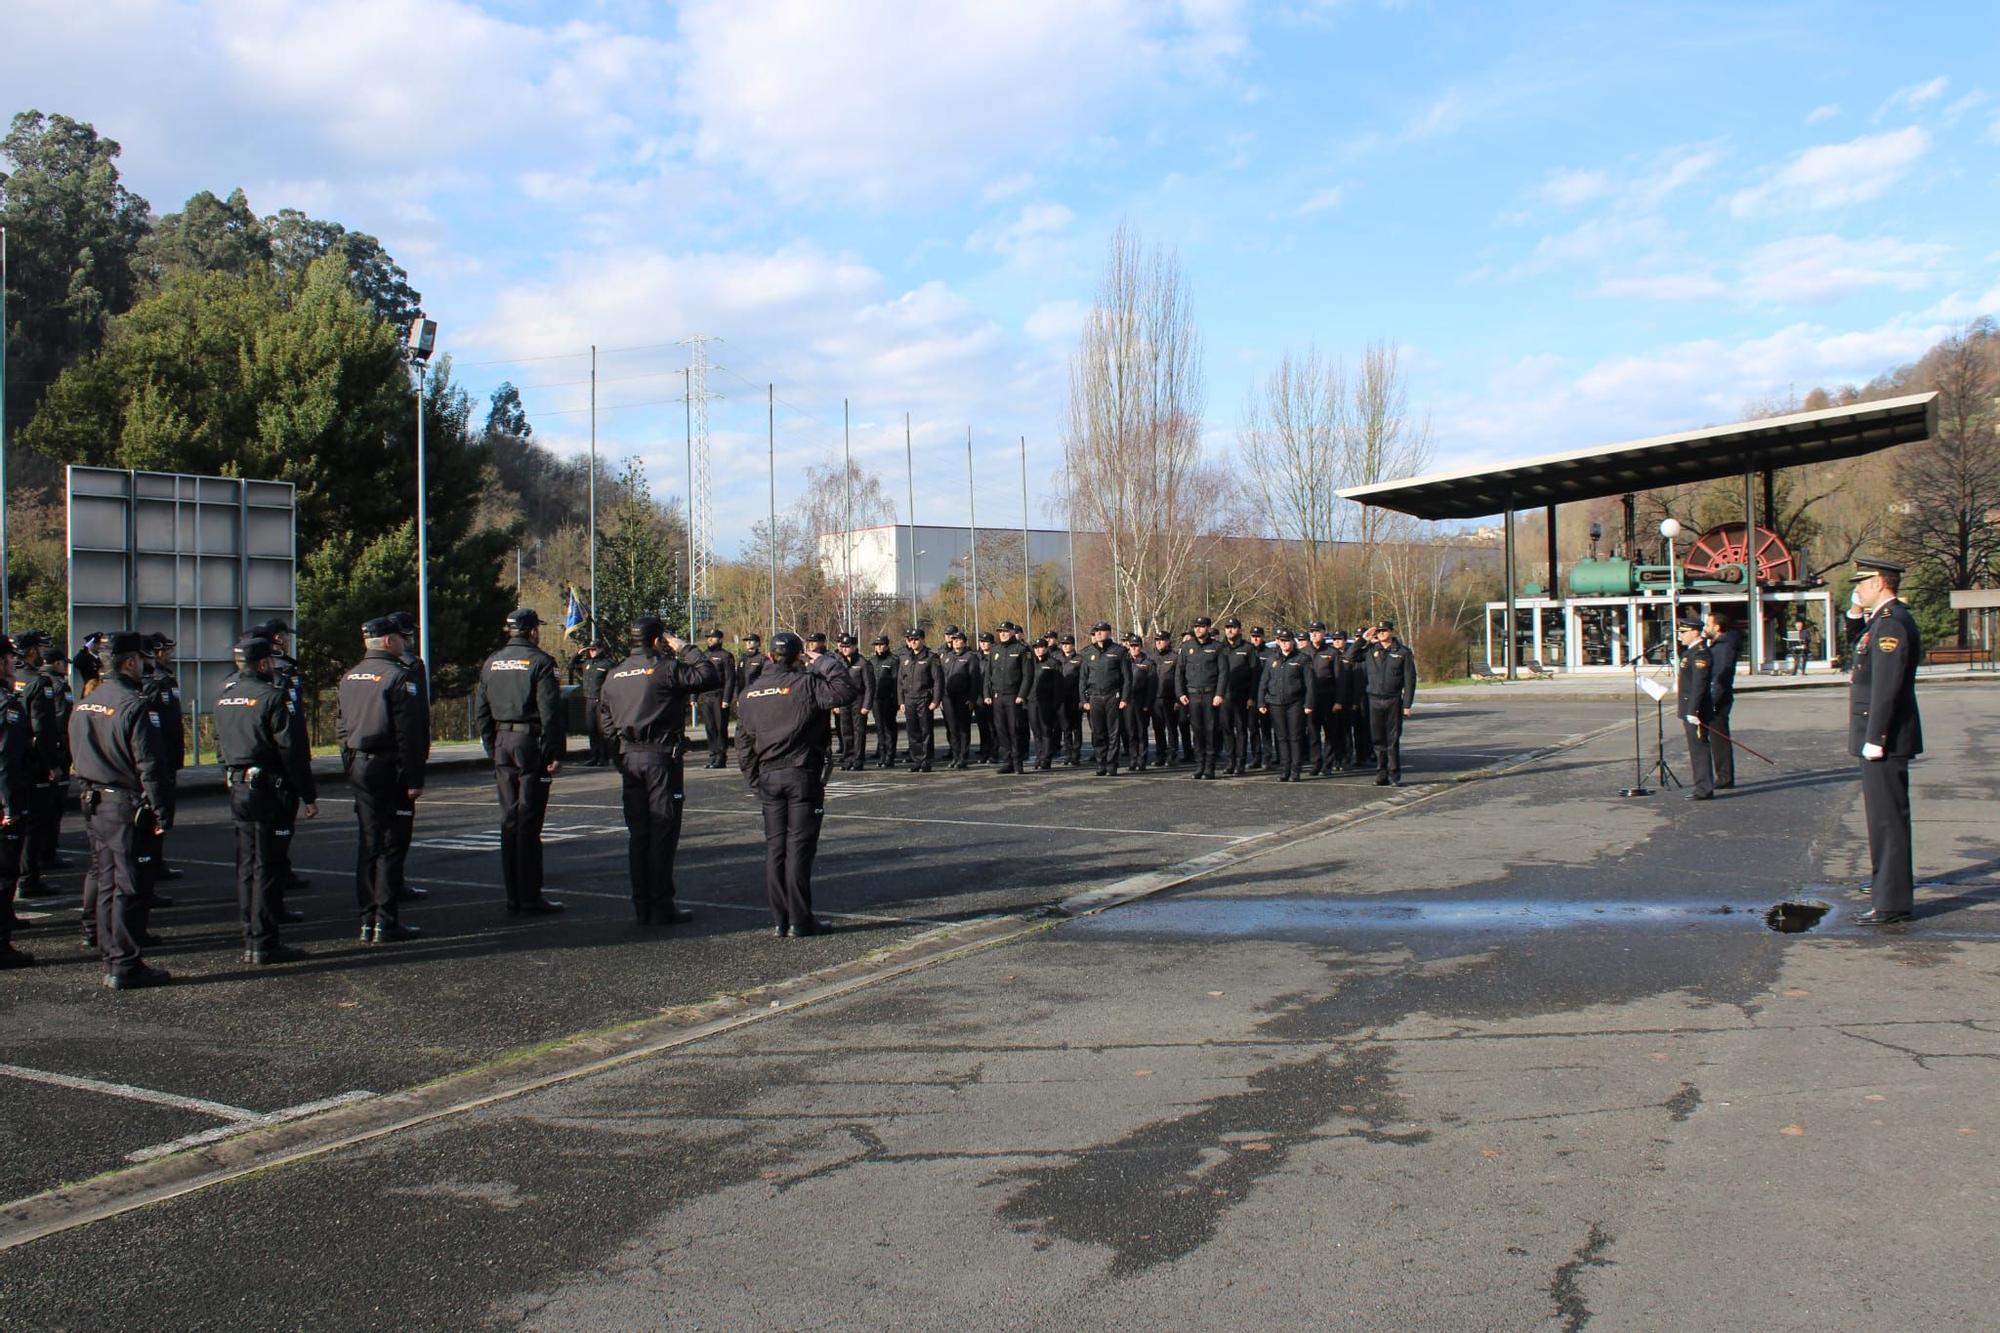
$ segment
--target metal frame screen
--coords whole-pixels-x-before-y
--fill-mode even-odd
[[[248,625],[277,616],[296,619],[295,487],[291,483],[74,466],[67,468],[70,636],[73,647],[93,631],[162,632],[176,641],[176,672],[182,684],[192,737],[200,736],[195,722],[233,667],[232,648]]]

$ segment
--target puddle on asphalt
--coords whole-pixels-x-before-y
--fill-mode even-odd
[[[1741,927],[1762,920],[1762,906],[1632,901],[1605,903],[1495,899],[1461,899],[1416,902],[1405,899],[1367,900],[1278,897],[1230,899],[1191,898],[1132,904],[1078,923],[1075,928],[1126,934],[1167,934],[1208,937],[1318,935],[1331,931],[1384,930],[1494,931],[1555,929],[1599,925],[1677,925],[1714,924]]]
[[[1811,930],[1818,925],[1831,909],[1831,905],[1823,900],[1788,900],[1774,905],[1765,913],[1764,920],[1768,928],[1781,933],[1802,933]]]

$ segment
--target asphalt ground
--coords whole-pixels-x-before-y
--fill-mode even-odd
[[[1076,892],[1370,802],[1382,793],[1361,773],[1290,785],[1263,774],[1198,784],[1181,767],[1097,780],[1088,768],[1022,775],[894,769],[835,774],[815,882],[816,905],[839,931],[803,941],[773,939],[763,895],[761,819],[736,770],[708,770],[693,754],[676,882],[697,923],[664,931],[634,926],[625,875],[626,840],[615,773],[570,765],[559,777],[546,826],[548,895],[567,904],[559,918],[506,917],[498,878],[496,809],[486,772],[465,766],[434,774],[421,803],[409,878],[432,896],[403,910],[425,936],[404,944],[365,947],[354,940],[352,804],[330,785],[318,820],[299,822],[294,861],[314,887],[291,901],[311,919],[284,932],[310,959],[264,970],[242,965],[234,895],[233,835],[219,794],[185,802],[167,848],[185,878],[162,886],[178,903],[153,915],[162,943],[147,956],[175,973],[171,987],[125,994],[102,989],[96,956],[78,948],[76,869],[51,880],[65,896],[20,904],[33,923],[16,940],[39,957],[36,968],[0,974],[0,1093],[22,1112],[0,1117],[0,1200],[16,1198],[337,1102],[392,1092],[566,1037],[830,967],[956,921],[1030,912]],[[1509,711],[1456,704],[1422,711],[1410,728],[1405,778],[1413,787],[1466,773],[1618,715],[1604,706]],[[72,815],[62,840],[81,863],[81,828]]]
[[[1829,1328],[1990,1326],[1990,1219],[2000,1188],[1990,1109],[2000,1042],[2000,848],[1989,819],[2000,692],[1967,688],[1926,697],[1933,754],[1915,769],[1921,917],[1913,928],[1872,933],[1850,923],[1865,850],[1837,695],[1736,714],[1737,731],[1779,761],[1743,768],[1744,786],[1707,805],[1615,795],[1631,779],[1630,737],[1616,731],[1485,781],[1418,789],[1327,832],[1271,840],[1180,890],[1072,921],[684,1046],[46,1237],[0,1254],[0,1323],[40,1327],[100,1327],[115,1315],[164,1327],[883,1327]],[[1813,932],[1781,936],[1762,924],[1767,906],[1795,895],[1831,905]],[[1602,716],[1556,715],[1546,731],[1571,736]],[[1505,748],[1518,749],[1527,720],[1508,709]]]

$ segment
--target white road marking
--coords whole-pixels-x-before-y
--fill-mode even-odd
[[[190,1134],[169,1142],[136,1150],[125,1155],[126,1162],[137,1163],[167,1155],[185,1148],[205,1145],[245,1133],[260,1127],[284,1123],[337,1107],[372,1098],[377,1094],[362,1090],[357,1090],[264,1114],[247,1123],[233,1123]]]
[[[183,1110],[236,1122],[255,1123],[260,1119],[259,1112],[206,1100],[90,1078],[31,1069],[10,1064],[0,1064],[0,1075],[53,1086],[96,1093]]]
[[[1173,830],[1053,825],[1032,823],[837,813],[826,814],[827,821],[842,820],[1000,828],[1029,832],[1086,833],[1221,840],[1232,844],[1256,836]],[[416,840],[411,845],[439,850],[499,851],[498,831]],[[611,825],[547,826],[543,841],[571,841],[578,837],[626,834],[623,823]],[[685,806],[683,815],[732,815],[761,818],[759,809],[731,809]],[[621,809],[617,804],[581,802],[551,802],[550,809]],[[426,801],[429,805],[470,805],[492,809],[489,802]]]

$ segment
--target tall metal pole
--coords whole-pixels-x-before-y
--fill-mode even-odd
[[[771,578],[770,589],[770,623],[768,634],[774,639],[777,632],[777,593],[779,568],[775,500],[775,432],[774,383],[767,383],[767,436],[769,496],[768,537],[770,549]]]
[[[975,639],[980,630],[976,549],[977,536],[976,517],[976,488],[974,484],[972,430],[968,425],[966,446],[968,471],[969,537],[969,569],[971,617]]]
[[[692,642],[698,637],[695,622],[695,552],[694,511],[695,477],[694,468],[692,370],[687,368],[684,372],[684,404],[685,408],[688,488],[686,577],[687,581],[687,641]]]
[[[523,548],[517,544],[516,573],[516,584],[517,604],[520,599],[520,595],[523,583]]]
[[[910,622],[912,626],[918,624],[918,559],[917,530],[915,522],[913,456],[910,415],[906,411],[906,482],[908,505],[908,522],[911,559],[910,594]]]
[[[1074,537],[1074,497],[1070,478],[1066,471],[1065,478],[1066,500],[1065,510],[1068,564],[1068,596],[1073,639],[1079,637],[1079,617],[1078,613]]]
[[[431,670],[432,648],[428,614],[427,469],[425,438],[425,387],[428,365],[420,360],[416,365],[417,499],[418,618],[421,655],[427,680],[433,678]]]
[[[853,520],[851,442],[848,399],[843,399],[843,438],[844,458],[843,481],[844,527],[843,544],[844,555],[845,617],[848,632],[857,632],[852,567]]]
[[[596,413],[597,348],[591,345],[589,430],[590,442],[589,506],[589,604],[590,632],[593,639],[603,638],[597,618],[596,583],[598,546],[597,533],[597,477],[598,473]]]
[[[1033,630],[1032,617],[1031,573],[1032,563],[1029,552],[1029,507],[1025,435],[1020,437],[1020,455],[1023,509],[1022,528],[1023,548],[1024,630],[1027,637],[1032,637]]]
[[[4,227],[0,227],[0,634],[11,633],[10,610],[11,601],[6,564],[7,541],[6,408],[6,379],[7,323],[6,300],[7,276],[7,235]],[[70,633],[74,642],[74,628]]]

